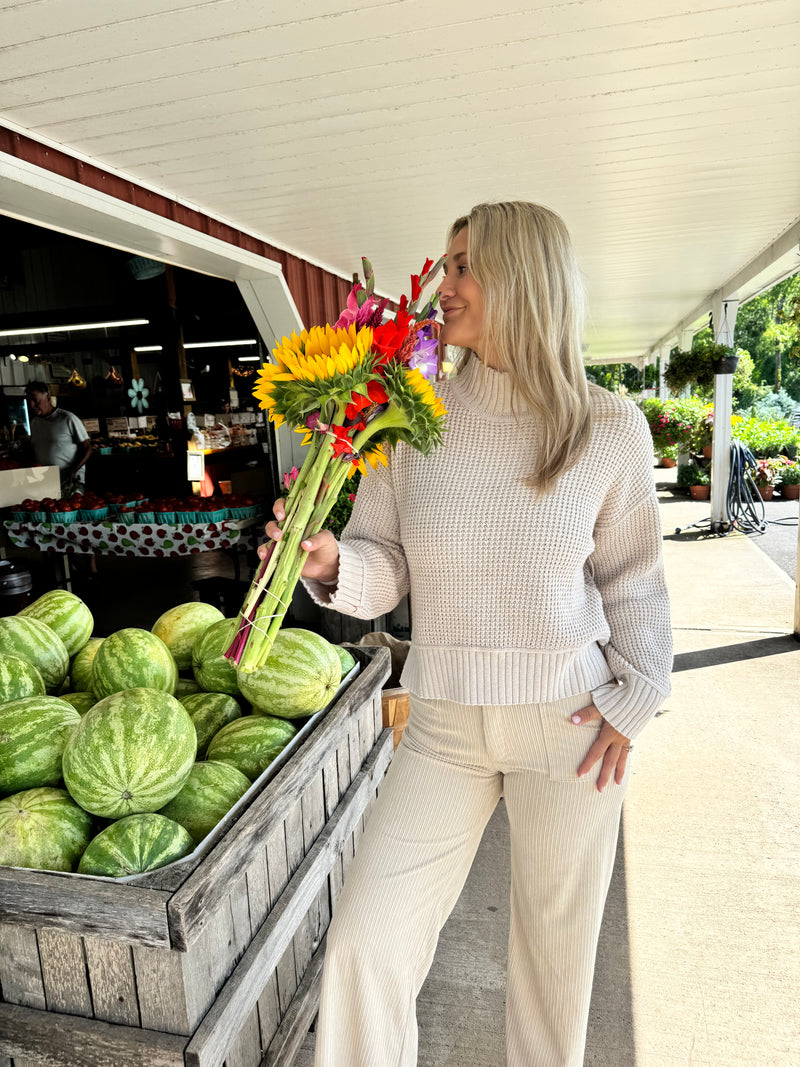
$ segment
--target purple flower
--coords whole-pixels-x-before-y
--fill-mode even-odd
[[[431,326],[425,326],[419,332],[409,363],[410,368],[419,370],[422,375],[430,381],[434,379],[438,371],[438,339],[433,335]]]

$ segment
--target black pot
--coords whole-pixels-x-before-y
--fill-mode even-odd
[[[739,356],[733,355],[723,358],[714,360],[712,365],[714,374],[734,374],[739,361]]]
[[[5,617],[15,614],[28,604],[32,598],[33,581],[29,570],[21,564],[6,560],[0,560],[0,616]]]

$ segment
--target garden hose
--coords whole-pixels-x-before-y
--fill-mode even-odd
[[[732,439],[730,447],[730,473],[726,501],[730,525],[723,535],[734,528],[746,533],[764,533],[768,525],[765,516],[764,504],[753,477],[757,467],[755,456],[740,440]]]

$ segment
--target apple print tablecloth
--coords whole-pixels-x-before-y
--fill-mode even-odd
[[[10,540],[16,547],[29,548],[34,547],[47,552],[82,554],[98,553],[132,557],[168,557],[236,547],[243,535],[248,536],[250,532],[235,522],[165,525],[152,523],[128,525],[111,521],[88,523],[78,521],[70,524],[5,522],[5,526]]]

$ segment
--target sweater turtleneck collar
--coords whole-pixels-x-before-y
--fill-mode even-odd
[[[470,410],[490,418],[505,421],[514,421],[519,418],[530,417],[519,397],[515,395],[510,375],[488,367],[473,353],[450,383],[450,388],[461,403]]]

